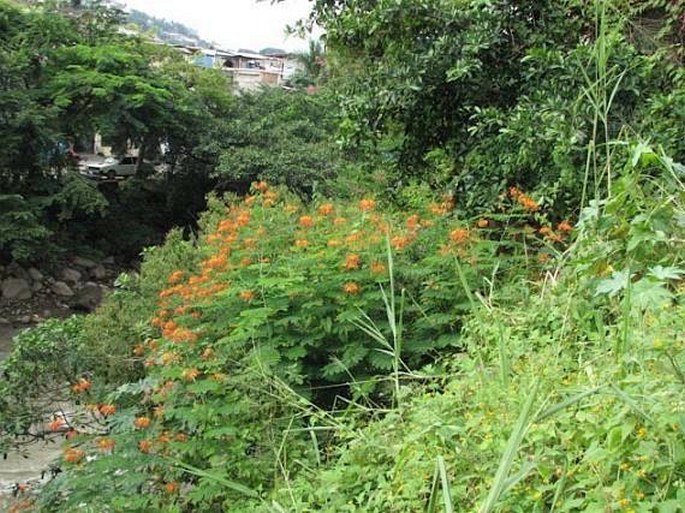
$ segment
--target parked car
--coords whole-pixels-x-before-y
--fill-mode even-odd
[[[115,179],[118,177],[126,177],[135,175],[138,165],[138,158],[134,156],[126,156],[118,158],[110,157],[100,162],[89,162],[85,167],[84,171],[87,176],[94,178],[100,178]]]

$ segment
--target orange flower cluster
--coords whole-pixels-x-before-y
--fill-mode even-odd
[[[313,226],[314,226],[314,220],[311,216],[307,215],[306,215],[299,217],[299,225],[304,228],[309,228]]]
[[[268,185],[266,182],[262,181],[257,181],[259,182],[254,182],[252,185],[253,189],[259,192],[264,193],[268,190]]]
[[[325,216],[331,215],[334,211],[335,209],[332,203],[325,203],[318,208],[318,211],[320,215]]]
[[[356,295],[360,293],[361,291],[361,286],[355,282],[348,282],[343,285],[343,291],[347,294],[352,295]]]
[[[175,494],[179,491],[180,487],[179,483],[175,481],[165,483],[164,487],[165,491],[169,494]]]
[[[486,228],[490,226],[490,222],[488,219],[482,218],[478,220],[476,224],[478,228]]]
[[[464,228],[456,228],[450,232],[449,237],[452,242],[457,244],[461,244],[468,241],[470,237],[470,233],[468,229]]]
[[[361,268],[361,257],[357,254],[348,254],[345,260],[344,267],[347,270],[353,270]]]
[[[411,235],[399,235],[391,238],[390,243],[393,249],[397,251],[401,251],[411,244],[415,237]]]
[[[77,463],[81,461],[85,458],[85,452],[80,449],[71,447],[65,450],[64,455],[64,460],[69,463]]]
[[[386,266],[382,263],[377,261],[373,261],[371,265],[371,272],[374,274],[384,274],[386,271]]]
[[[117,410],[116,406],[115,406],[111,404],[101,404],[98,409],[100,413],[104,416],[110,416],[115,414]]]
[[[296,239],[295,242],[295,246],[298,248],[305,248],[309,246],[309,241],[306,239]]]
[[[109,438],[102,438],[97,441],[97,444],[98,448],[104,451],[108,452],[112,452],[116,444],[114,440]]]
[[[368,212],[374,210],[376,207],[376,202],[372,199],[367,198],[365,199],[360,200],[359,205],[360,210],[364,212]]]
[[[552,242],[559,242],[563,241],[563,236],[554,232],[551,227],[543,226],[538,230],[540,234],[546,239]]]
[[[147,439],[143,439],[145,440],[141,440],[138,444],[138,447],[139,451],[145,454],[148,454],[151,450],[153,445],[151,441]]]
[[[63,418],[59,417],[57,417],[47,425],[48,429],[52,432],[54,432],[59,430],[66,425],[66,423]]]
[[[71,388],[73,392],[77,394],[85,392],[91,389],[92,385],[90,381],[84,378],[81,378],[78,383],[74,384]]]
[[[139,429],[144,429],[148,428],[151,424],[151,421],[149,417],[145,416],[141,416],[136,418],[133,423],[136,428]]]
[[[184,380],[190,382],[194,382],[200,374],[200,371],[196,368],[189,368],[191,369],[186,369],[182,372],[182,376]]]
[[[539,210],[539,204],[529,196],[524,193],[514,186],[509,189],[509,194],[511,198],[516,200],[525,210],[532,212]]]
[[[568,221],[564,220],[559,223],[557,227],[557,230],[565,233],[569,233],[573,231],[573,227]]]
[[[440,203],[434,203],[430,205],[429,210],[433,215],[442,216],[446,215],[453,210],[455,206],[455,202],[453,197],[447,194]]]
[[[255,295],[254,291],[249,290],[245,290],[241,292],[240,292],[239,296],[243,301],[248,302],[252,301],[254,299]]]
[[[176,270],[169,275],[168,279],[168,283],[172,285],[176,284],[182,280],[184,275],[184,272],[180,270]]]

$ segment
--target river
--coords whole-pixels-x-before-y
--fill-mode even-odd
[[[6,512],[6,505],[3,499],[3,494],[5,499],[16,483],[24,483],[28,481],[35,483],[41,479],[41,475],[49,466],[55,460],[61,455],[60,443],[53,443],[45,444],[41,443],[30,446],[24,456],[16,453],[9,454],[6,460],[0,459],[0,513]],[[18,325],[9,325],[1,324],[0,329],[0,361],[4,360],[11,350],[12,340],[15,335],[28,326]]]

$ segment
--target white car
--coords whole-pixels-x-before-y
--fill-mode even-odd
[[[137,167],[138,158],[134,156],[126,156],[119,158],[109,157],[100,162],[89,162],[85,170],[86,175],[93,178],[100,178],[115,179],[118,177],[126,177],[135,175]]]

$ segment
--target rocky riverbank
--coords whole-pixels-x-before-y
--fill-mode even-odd
[[[62,317],[74,312],[90,312],[100,303],[103,295],[110,287],[123,268],[111,257],[98,261],[82,257],[76,256],[50,270],[38,269],[34,267],[25,267],[13,262],[6,266],[0,266],[0,325],[23,325],[40,322],[45,319],[53,317]]]
[[[76,256],[51,269],[41,269],[11,263],[0,267],[0,362],[11,352],[13,337],[21,331],[49,318],[64,317],[79,312],[88,312],[95,309],[123,269],[112,257],[98,261]],[[42,482],[50,476],[49,467],[61,454],[60,442],[56,441],[31,445],[21,454],[15,453],[9,454],[0,463],[0,513],[7,511],[9,501],[17,486],[22,487],[24,497],[30,497],[32,489],[39,487]]]

